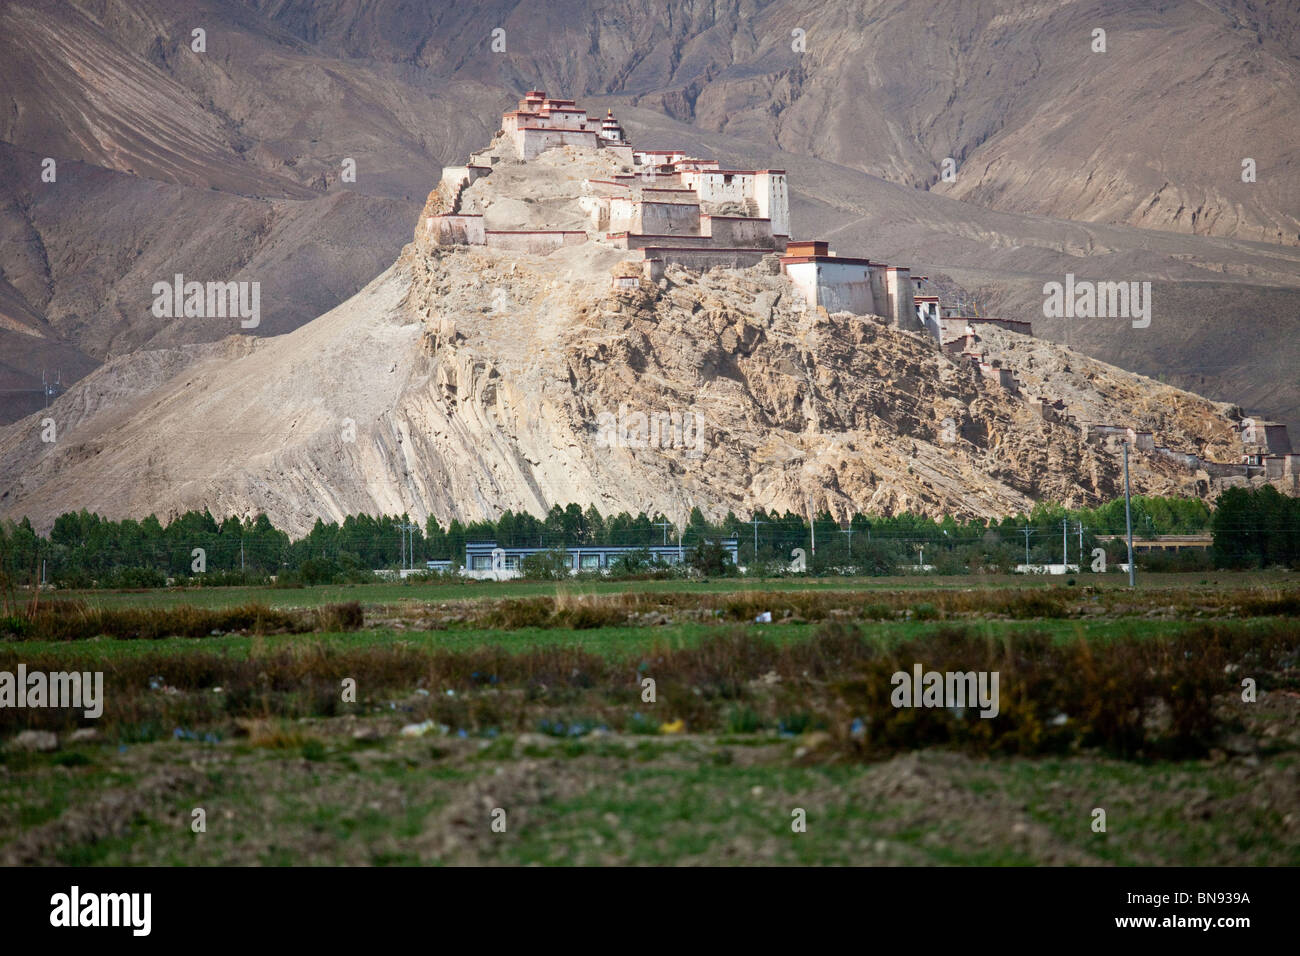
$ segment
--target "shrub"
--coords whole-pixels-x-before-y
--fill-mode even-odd
[[[520,563],[521,572],[523,577],[530,580],[564,580],[568,578],[572,562],[565,550],[562,548],[543,551],[525,556]]]
[[[717,540],[707,540],[699,543],[688,553],[687,564],[705,576],[729,576],[738,573],[731,559],[730,552]]]
[[[166,576],[160,571],[154,568],[144,567],[126,567],[117,569],[101,578],[97,583],[104,588],[158,588],[167,586]]]
[[[308,558],[301,563],[296,571],[297,578],[307,585],[312,585],[332,583],[341,572],[341,568],[335,563],[327,559]]]
[[[915,619],[921,621],[926,621],[938,619],[941,615],[938,609],[933,603],[923,602],[915,605],[912,609]]]
[[[649,569],[654,564],[651,552],[647,549],[638,549],[620,554],[610,565],[610,574],[614,577],[627,577],[637,575]]]
[[[316,629],[323,631],[352,631],[362,628],[364,624],[364,616],[360,602],[353,601],[345,603],[332,604],[316,609]]]

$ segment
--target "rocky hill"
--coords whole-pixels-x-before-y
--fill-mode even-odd
[[[220,342],[139,353],[102,366],[44,411],[0,431],[0,514],[29,515],[44,528],[62,511],[85,507],[116,518],[208,508],[215,514],[268,514],[277,525],[300,535],[317,519],[378,512],[471,520],[509,509],[543,512],[555,503],[594,504],[603,511],[658,511],[682,519],[696,505],[712,516],[759,507],[805,511],[1004,515],[1045,497],[1077,506],[1121,494],[1120,462],[1114,446],[1088,438],[1074,422],[1045,420],[1029,400],[1033,392],[1062,399],[1068,413],[1152,430],[1163,444],[1219,460],[1240,459],[1236,409],[1101,363],[1051,343],[993,329],[981,334],[981,348],[1015,377],[1005,387],[979,373],[968,360],[943,354],[929,335],[900,331],[879,318],[806,309],[772,258],[752,269],[699,273],[671,266],[663,279],[616,292],[611,281],[629,254],[600,240],[537,255],[486,247],[430,245],[422,220],[394,265],[342,305],[284,336],[232,336]],[[459,196],[462,209],[481,211],[489,228],[570,228],[582,222],[583,181],[621,172],[608,152],[555,148],[524,164],[498,139],[496,166]],[[1138,492],[1211,494],[1221,480],[1157,454],[1138,454],[1132,480]],[[434,189],[425,211],[446,211],[449,196]],[[48,418],[56,424],[55,441],[44,440]]]
[[[1294,116],[1297,110],[1297,14],[1292,5],[1240,0],[1175,0],[1148,11],[1123,2],[1026,4],[1013,0],[867,1],[811,5],[791,0],[694,0],[533,4],[324,0],[11,0],[0,15],[0,423],[41,408],[40,372],[59,370],[65,383],[139,349],[176,349],[223,338],[226,326],[153,317],[151,283],[174,275],[262,283],[262,336],[288,332],[344,301],[394,261],[437,170],[489,139],[501,110],[534,84],[617,109],[642,145],[688,145],[706,155],[793,169],[792,220],[797,236],[827,233],[842,245],[946,277],[989,309],[1036,321],[1037,331],[1109,361],[1300,426],[1300,389],[1286,388],[1300,356],[1300,258]],[[1040,321],[1041,286],[1068,273],[1157,282],[1157,318],[1147,335],[1100,323]],[[1256,160],[1258,182],[1241,183],[1241,159]],[[58,160],[58,183],[40,179],[44,158]],[[1091,53],[1091,33],[1107,30],[1107,53]],[[196,27],[206,30],[206,53],[189,47]],[[938,178],[947,157],[958,163],[953,183]],[[505,51],[492,52],[491,30],[505,30]],[[355,182],[343,178],[345,159],[356,160]],[[804,52],[791,49],[794,29],[803,30]]]

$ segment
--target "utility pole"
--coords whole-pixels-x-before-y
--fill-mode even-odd
[[[662,527],[664,532],[664,546],[667,546],[667,529],[672,526],[671,523],[666,520],[664,521],[654,523],[654,526]]]
[[[810,523],[811,545],[811,555],[815,557],[816,546],[815,541],[815,514],[813,510],[812,499],[809,495],[808,502],[808,507]]]
[[[754,559],[757,563],[758,541],[758,526],[761,524],[765,524],[769,522],[765,522],[755,518],[750,521],[754,528]]]
[[[1068,573],[1068,517],[1063,519],[1063,573]]]
[[[840,533],[846,534],[848,537],[848,548],[850,560],[852,559],[852,536],[854,532],[854,528],[850,527],[847,529],[841,529]]]
[[[1082,556],[1084,552],[1083,534],[1085,529],[1081,521],[1078,524],[1079,546],[1079,551],[1080,571],[1082,568]]]
[[[244,539],[241,534],[241,574],[245,569],[245,562]]]
[[[1131,511],[1131,498],[1128,463],[1128,452],[1129,446],[1127,440],[1123,443],[1123,453],[1125,484],[1125,505],[1128,554],[1129,586],[1135,588],[1135,570],[1133,552],[1133,541]]]
[[[1037,530],[1026,526],[1019,530],[1025,535],[1026,558],[1025,562],[1027,568],[1031,560],[1030,559],[1029,537]]]
[[[418,527],[409,521],[404,521],[401,527],[403,534],[403,550],[405,554],[405,562],[404,566],[412,570],[414,569],[414,531]]]

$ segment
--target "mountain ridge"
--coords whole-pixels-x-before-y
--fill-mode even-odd
[[[490,247],[435,245],[423,219],[394,264],[346,302],[283,337],[240,337],[158,353],[142,372],[137,354],[95,372],[41,413],[0,431],[0,510],[46,527],[60,512],[86,506],[111,517],[210,509],[215,515],[264,513],[293,535],[352,513],[400,513],[467,522],[509,510],[544,514],[556,502],[683,517],[696,507],[717,518],[730,511],[823,509],[843,518],[858,510],[992,517],[1027,509],[1044,497],[1073,505],[1096,504],[1122,491],[1117,449],[1067,421],[1040,416],[1028,392],[988,381],[963,357],[945,353],[928,334],[901,331],[882,318],[808,309],[775,264],[700,273],[671,265],[663,279],[620,292],[609,284],[630,253],[598,238],[542,255]],[[1158,442],[1216,461],[1238,460],[1241,410],[1141,378],[1046,341],[988,328],[977,336],[985,359],[1065,404],[1081,422],[1103,410],[1122,423],[1155,433]],[[587,182],[619,174],[605,151],[560,147],[523,162],[498,138],[490,171],[456,198],[488,215],[490,228],[568,228],[588,216],[579,204]],[[1133,457],[1133,487],[1141,493],[1210,495],[1226,480],[1149,450]],[[602,424],[631,410],[648,418],[698,416],[708,435],[699,445],[611,441]],[[435,187],[425,211],[449,212],[449,195]],[[41,441],[43,416],[61,428],[56,442]]]

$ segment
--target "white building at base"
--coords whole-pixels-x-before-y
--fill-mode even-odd
[[[919,332],[924,328],[918,316],[910,270],[905,267],[889,266],[863,258],[839,256],[830,252],[826,240],[788,242],[785,255],[780,259],[782,269],[810,308],[824,308],[828,313],[847,312],[859,315],[879,315],[888,318],[893,326]]]

